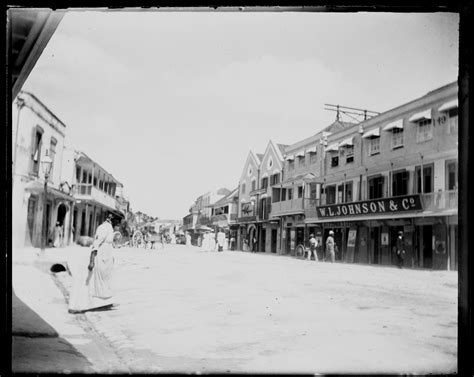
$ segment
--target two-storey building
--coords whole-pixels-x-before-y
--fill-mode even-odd
[[[114,223],[120,222],[125,216],[124,209],[129,205],[122,202],[125,200],[118,200],[116,196],[120,196],[123,189],[123,185],[98,163],[83,152],[72,149],[66,149],[64,153],[63,168],[63,180],[72,183],[73,191],[73,195],[75,200],[73,212],[73,232],[74,241],[77,241],[80,236],[93,236],[97,227],[103,222],[109,213],[115,215]]]
[[[73,200],[61,178],[63,154],[66,132],[66,125],[34,95],[25,91],[21,91],[16,98],[12,110],[13,145],[12,190],[12,221],[13,243],[14,247],[30,246],[39,247],[44,239],[47,246],[52,237],[52,231],[57,222],[61,225],[66,236],[64,240],[67,244],[71,220],[71,211]],[[47,197],[45,203],[44,194],[45,173],[42,168],[42,162],[47,154],[52,160],[51,170],[48,177]]]
[[[308,203],[305,209],[305,222],[308,227],[316,229],[326,237],[329,230],[335,230],[335,240],[339,247],[337,258],[349,262],[380,264],[391,264],[395,262],[394,251],[395,241],[398,231],[404,231],[406,242],[406,264],[410,266],[436,269],[457,268],[457,118],[457,83],[453,83],[430,92],[422,97],[343,130],[329,135],[323,162],[321,202]]]

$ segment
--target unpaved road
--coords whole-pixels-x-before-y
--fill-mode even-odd
[[[153,251],[117,249],[114,283],[118,310],[88,313],[87,317],[104,336],[122,351],[128,354],[129,366],[133,372],[199,372],[332,373],[452,373],[456,371],[457,353],[457,272],[400,269],[389,267],[319,263],[278,256],[226,251],[222,253],[204,252],[197,248],[171,244],[164,250]]]

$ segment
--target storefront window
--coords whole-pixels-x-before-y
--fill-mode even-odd
[[[336,186],[334,185],[330,185],[332,186],[327,186],[325,190],[326,196],[326,204],[335,204],[336,202]]]

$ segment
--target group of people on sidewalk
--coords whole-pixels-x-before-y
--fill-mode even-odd
[[[335,262],[335,256],[338,249],[336,244],[334,240],[334,232],[331,230],[326,240],[326,254],[323,260],[333,263]],[[398,236],[396,242],[396,247],[397,265],[400,269],[403,267],[405,255],[405,243],[403,235],[403,231],[399,231]],[[313,255],[316,262],[319,260],[317,251],[320,246],[319,242],[312,233],[309,240],[309,250],[307,258],[310,261]]]
[[[225,246],[226,236],[222,229],[219,228],[217,235],[209,230],[203,235],[201,247],[203,251],[215,251],[222,252]]]

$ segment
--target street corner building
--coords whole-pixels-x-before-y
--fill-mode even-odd
[[[12,221],[12,239],[14,247],[34,246],[32,247],[51,246],[53,230],[58,222],[63,231],[62,247],[76,241],[82,235],[92,236],[96,227],[108,213],[112,213],[119,219],[124,217],[129,208],[129,204],[122,196],[123,185],[110,174],[83,153],[66,147],[66,125],[34,95],[21,90],[13,102],[12,117],[13,138]],[[43,171],[44,164],[49,158],[50,164],[48,171]]]

